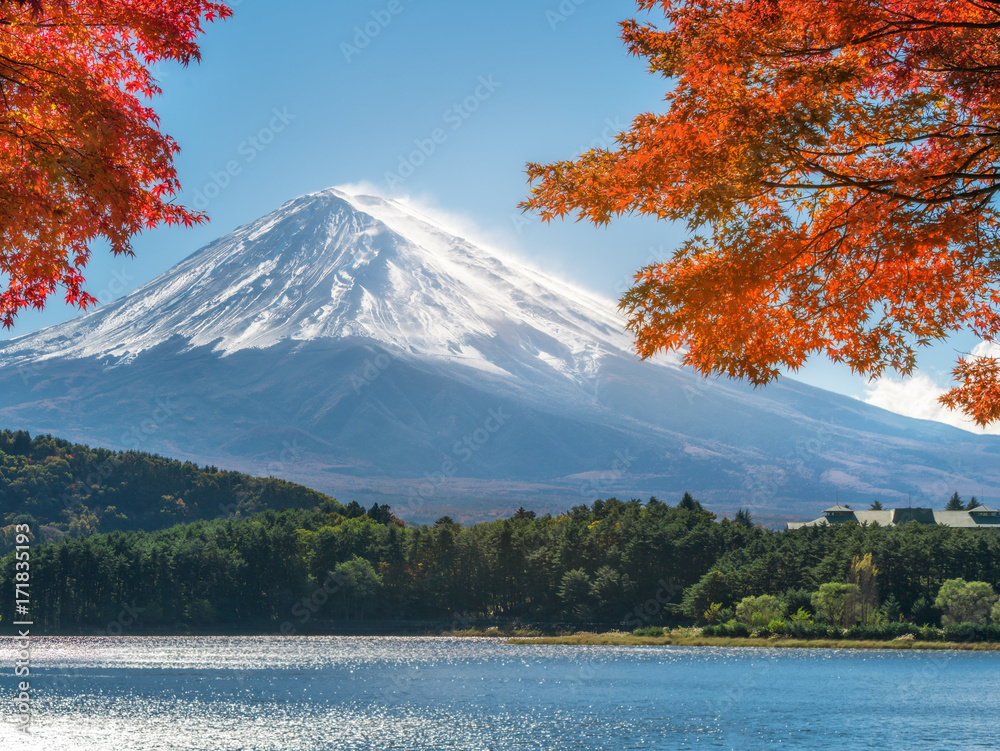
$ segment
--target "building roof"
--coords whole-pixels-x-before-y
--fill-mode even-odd
[[[845,523],[853,521],[859,524],[878,524],[882,526],[896,526],[911,522],[923,524],[941,524],[954,528],[993,528],[1000,529],[1000,511],[988,507],[982,506],[969,510],[946,511],[927,508],[906,508],[875,510],[854,510],[838,504],[822,512],[826,515],[813,521],[801,522],[788,522],[785,528],[791,530],[803,527]]]

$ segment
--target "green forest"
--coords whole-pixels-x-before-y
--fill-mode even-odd
[[[247,629],[285,633],[309,633],[353,623],[435,621],[463,629],[486,623],[602,625],[632,630],[672,624],[709,624],[709,629],[768,628],[772,621],[800,625],[825,621],[836,626],[894,624],[948,624],[947,604],[940,599],[943,585],[954,580],[983,583],[988,608],[1000,583],[1000,538],[995,530],[966,530],[912,523],[897,527],[862,526],[850,523],[777,532],[754,525],[746,511],[737,520],[719,519],[688,494],[674,506],[660,501],[605,499],[552,517],[521,509],[510,518],[463,527],[445,516],[431,526],[407,527],[384,506],[368,510],[327,500],[308,510],[290,508],[195,522],[149,532],[122,530],[30,545],[31,607],[36,628],[114,633],[129,629]],[[837,598],[855,587],[864,594],[854,615],[847,619],[843,607],[831,616]],[[13,592],[14,553],[0,561],[0,591]],[[4,620],[13,617],[11,597],[1,601]]]
[[[14,523],[28,523],[42,540],[55,541],[66,535],[75,537],[118,530],[156,530],[183,523],[263,510],[296,507],[310,508],[333,500],[321,493],[280,479],[257,477],[138,452],[118,452],[76,444],[47,435],[30,436],[27,431],[0,431],[0,554],[8,552]]]

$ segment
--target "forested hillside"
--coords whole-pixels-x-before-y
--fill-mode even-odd
[[[141,628],[248,627],[293,633],[324,629],[323,621],[434,620],[466,625],[478,622],[595,623],[632,628],[667,623],[722,622],[740,614],[737,606],[749,596],[775,595],[781,612],[815,611],[813,594],[826,585],[849,582],[855,558],[872,554],[866,593],[871,623],[905,620],[936,625],[941,617],[934,601],[945,581],[958,578],[1000,586],[1000,536],[994,530],[970,530],[912,524],[899,527],[863,527],[853,523],[776,532],[754,526],[748,514],[720,521],[687,494],[675,507],[651,498],[648,502],[607,499],[551,517],[522,510],[510,518],[463,528],[446,517],[429,527],[406,528],[383,507],[351,511],[329,502],[311,510],[291,509],[183,525],[150,533],[122,531],[31,546],[32,615],[37,625],[119,631],[122,609],[131,608],[127,625]],[[13,557],[0,560],[0,591],[13,591]],[[12,616],[10,599],[0,602],[4,619]]]
[[[117,530],[155,530],[186,522],[293,507],[309,508],[334,499],[311,489],[274,478],[262,478],[169,459],[151,453],[118,452],[76,444],[47,435],[30,436],[26,431],[0,431],[0,553],[8,551],[13,523],[30,523],[40,539],[55,540],[65,535],[76,537]]]

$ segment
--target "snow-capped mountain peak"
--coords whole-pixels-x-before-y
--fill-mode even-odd
[[[535,359],[575,379],[592,368],[602,352],[630,353],[630,340],[611,302],[575,289],[512,259],[502,259],[455,235],[429,217],[402,203],[368,195],[354,196],[333,188],[291,200],[275,211],[207,245],[164,274],[124,298],[74,320],[8,343],[7,356],[103,357],[115,365],[180,335],[189,349],[208,345],[226,355],[249,348],[267,348],[280,342],[360,337],[396,351],[456,360],[480,370],[505,371],[501,361],[513,353]]]

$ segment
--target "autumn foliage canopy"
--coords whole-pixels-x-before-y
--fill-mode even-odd
[[[172,159],[179,146],[170,137],[159,132],[157,114],[142,102],[160,92],[148,66],[165,59],[187,64],[200,58],[196,40],[206,22],[232,14],[225,5],[201,0],[0,0],[0,320],[9,328],[17,312],[29,306],[40,307],[59,285],[65,288],[67,302],[84,307],[96,300],[82,288],[90,243],[104,237],[114,254],[131,254],[130,237],[157,224],[196,223],[205,218],[169,201],[180,190]]]
[[[1000,242],[995,194],[1000,188],[1000,1],[978,0],[642,0],[640,10],[663,10],[665,24],[623,22],[623,37],[631,51],[672,82],[663,113],[639,115],[613,150],[593,150],[575,161],[528,167],[534,186],[526,207],[549,219],[573,213],[599,224],[631,211],[686,223],[692,236],[668,261],[643,268],[621,302],[641,355],[681,348],[687,362],[706,374],[717,373],[764,383],[820,351],[866,375],[912,372],[919,347],[964,329],[990,341],[1000,337]],[[966,357],[955,367],[957,385],[941,399],[983,424],[1000,418],[1000,364],[991,357]]]

